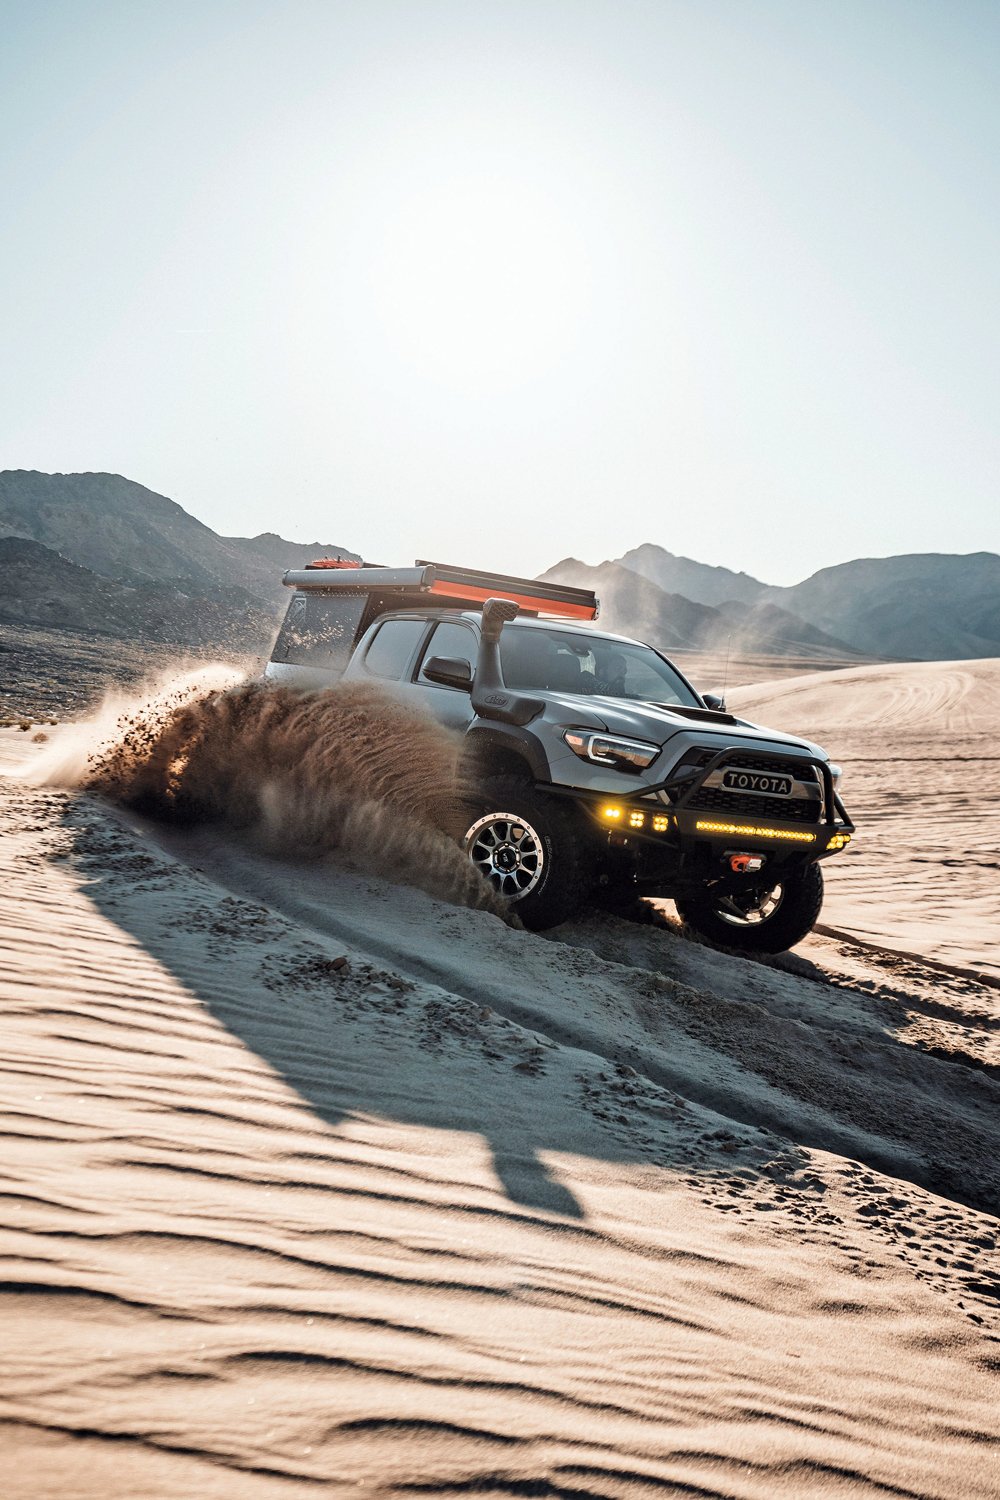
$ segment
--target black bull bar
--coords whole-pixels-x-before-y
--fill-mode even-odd
[[[680,776],[673,775],[661,782],[642,785],[633,794],[600,792],[585,789],[538,784],[541,789],[593,803],[615,801],[649,812],[649,796],[664,792],[675,799],[661,804],[671,817],[672,831],[682,838],[754,839],[766,842],[768,827],[776,834],[814,833],[814,840],[794,851],[809,858],[816,858],[827,852],[830,841],[837,833],[852,834],[855,828],[835,787],[828,762],[819,757],[731,744],[723,747],[698,771]],[[755,825],[759,832],[721,830],[717,833],[696,828],[697,821],[744,825],[753,814],[691,808],[690,804],[710,776],[729,760],[738,760],[740,755],[751,756],[757,761],[781,765],[787,774],[788,765],[814,768],[818,773],[822,794],[821,820],[818,826],[764,814]],[[628,828],[628,836],[644,841],[654,836],[646,831]]]
[[[670,794],[679,787],[685,788],[671,805],[671,811],[676,814],[689,810],[689,804],[711,774],[722,766],[730,758],[744,755],[787,768],[790,762],[798,766],[811,766],[819,772],[823,795],[822,819],[830,832],[853,832],[855,828],[835,787],[828,762],[816,756],[806,756],[739,746],[727,746],[715,754],[707,764],[693,776],[671,777],[663,782],[644,789],[644,795],[664,791]]]

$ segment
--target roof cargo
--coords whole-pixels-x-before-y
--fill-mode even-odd
[[[425,603],[444,608],[475,609],[494,596],[513,600],[524,614],[593,621],[598,616],[599,602],[592,591],[542,581],[419,560],[409,569],[345,563],[337,559],[320,559],[303,569],[287,571],[282,583],[299,591],[330,593],[375,593],[396,598],[396,607]]]

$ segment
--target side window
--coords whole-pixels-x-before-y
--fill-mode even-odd
[[[477,643],[474,633],[467,626],[451,622],[440,622],[436,627],[424,654],[423,660],[424,664],[433,656],[463,659],[469,663],[471,671],[475,670]],[[428,681],[424,675],[423,664],[417,681],[425,683]]]
[[[349,659],[366,601],[366,595],[326,594],[299,592],[293,596],[272,653],[272,661],[330,669],[343,669]]]
[[[377,632],[365,654],[363,666],[366,672],[376,677],[389,680],[398,680],[402,678],[425,631],[427,622],[423,619],[393,619],[385,622]]]

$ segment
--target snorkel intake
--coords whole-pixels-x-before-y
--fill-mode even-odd
[[[499,646],[500,637],[504,624],[514,619],[519,611],[519,605],[510,599],[490,598],[484,604],[482,614],[482,631],[471,695],[472,706],[480,717],[523,726],[544,711],[544,701],[509,692],[503,678]]]

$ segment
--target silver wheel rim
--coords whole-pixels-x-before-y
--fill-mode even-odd
[[[783,887],[779,884],[766,893],[755,906],[741,906],[738,898],[732,895],[720,897],[716,904],[716,912],[720,919],[730,925],[737,927],[752,927],[760,925],[770,920],[781,906],[783,898]]]
[[[490,812],[476,821],[465,834],[465,849],[472,863],[499,894],[509,901],[521,900],[537,887],[542,875],[545,860],[543,843],[538,833],[526,820],[511,812]]]

